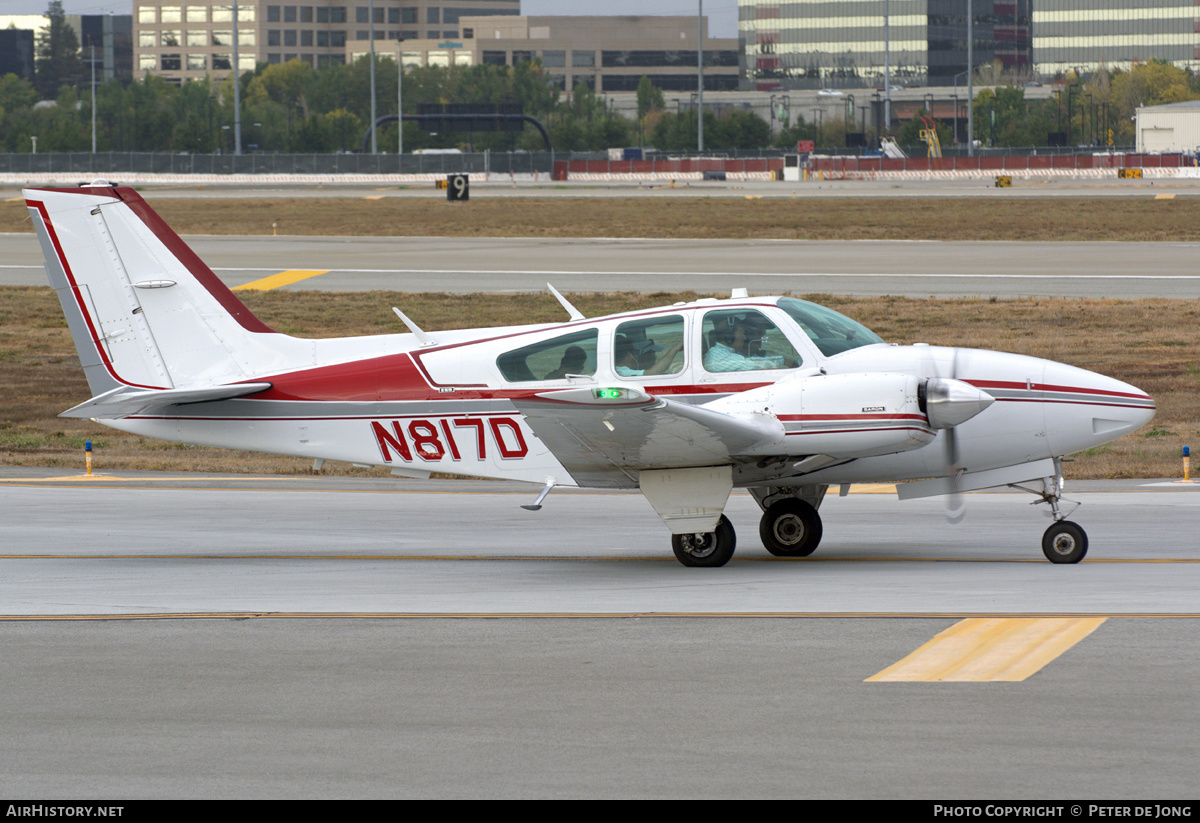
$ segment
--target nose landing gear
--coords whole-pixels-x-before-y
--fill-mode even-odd
[[[1042,488],[1037,490],[1014,484],[1009,484],[1014,488],[1030,492],[1040,497],[1033,505],[1046,504],[1050,507],[1049,515],[1056,521],[1044,532],[1042,543],[1043,553],[1050,562],[1057,564],[1074,564],[1080,562],[1086,555],[1088,548],[1088,538],[1086,533],[1081,527],[1065,518],[1081,504],[1075,501],[1066,501],[1072,504],[1071,509],[1064,514],[1061,508],[1063,482],[1061,468],[1061,458],[1055,458],[1055,476],[1042,478]]]

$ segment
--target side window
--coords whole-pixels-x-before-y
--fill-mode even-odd
[[[596,370],[596,353],[598,334],[597,329],[589,329],[529,345],[500,355],[496,361],[503,377],[509,382],[527,382],[565,379],[567,375],[593,375]]]
[[[684,349],[685,341],[683,316],[676,315],[622,323],[617,329],[614,342],[614,369],[619,376],[644,376],[678,374],[683,370],[685,362]]]
[[[713,311],[706,314],[702,328],[703,364],[708,372],[729,372],[789,368],[800,366],[801,358],[780,329],[759,311],[750,309]]]

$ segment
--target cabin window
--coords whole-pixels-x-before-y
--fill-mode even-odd
[[[703,363],[706,371],[718,373],[793,368],[799,366],[802,360],[791,343],[777,326],[759,311],[750,309],[712,311],[706,314],[702,328]]]
[[[684,349],[685,340],[683,316],[678,315],[631,321],[621,324],[617,329],[613,347],[614,359],[614,371],[621,376],[644,376],[678,374],[683,370],[685,363]]]
[[[560,380],[566,379],[567,375],[594,375],[597,361],[596,356],[598,333],[595,328],[564,335],[520,348],[501,355],[496,362],[504,379],[511,382],[522,382]]]

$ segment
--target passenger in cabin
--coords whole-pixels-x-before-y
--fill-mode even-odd
[[[564,379],[570,374],[581,374],[586,364],[587,355],[583,348],[573,345],[567,347],[563,354],[558,368],[546,374],[544,380]]]
[[[614,364],[617,374],[623,376],[647,376],[663,374],[670,368],[675,357],[683,350],[683,340],[665,351],[663,347],[647,339],[634,341],[623,335],[616,335],[614,347]]]

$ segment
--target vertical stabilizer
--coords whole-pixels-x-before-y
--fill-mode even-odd
[[[258,320],[131,188],[26,189],[25,197],[44,252],[46,273],[61,302],[93,395],[124,386],[146,389],[178,389],[234,383],[293,363],[299,341],[277,334]]]

